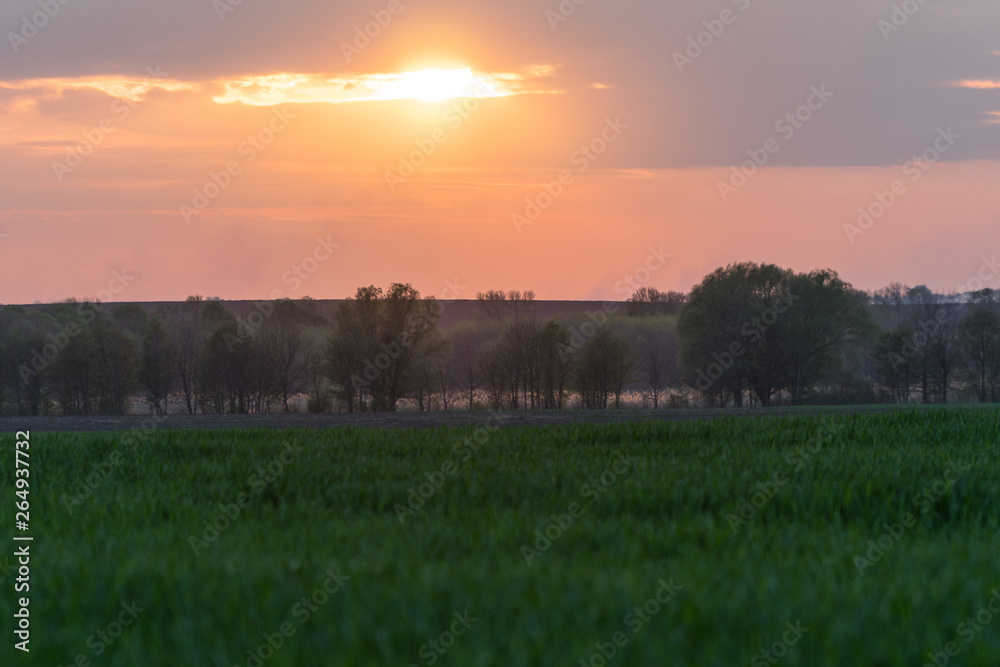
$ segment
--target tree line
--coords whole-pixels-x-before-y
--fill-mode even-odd
[[[899,402],[1000,401],[1000,298],[989,288],[963,295],[938,295],[923,286],[892,285],[872,293],[857,290],[829,270],[800,273],[768,264],[742,263],[718,269],[685,294],[642,287],[625,303],[610,302],[592,310],[541,319],[533,292],[493,290],[476,295],[476,317],[443,330],[439,322],[448,304],[422,296],[408,284],[364,287],[329,312],[312,299],[259,302],[239,309],[199,297],[149,308],[136,304],[107,305],[73,300],[39,307],[7,306],[0,309],[0,409],[6,414],[236,413],[482,409],[522,410],[605,409],[641,404],[650,407],[735,406]]]

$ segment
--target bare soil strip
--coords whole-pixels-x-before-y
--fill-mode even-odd
[[[454,426],[477,426],[487,423],[509,426],[538,426],[580,423],[606,423],[652,421],[683,421],[737,418],[812,416],[877,413],[917,409],[930,406],[896,405],[848,406],[717,409],[587,411],[580,410],[546,411],[507,411],[498,419],[495,413],[475,411],[375,413],[349,414],[345,413],[329,414],[201,415],[174,414],[156,417],[147,415],[111,416],[70,416],[0,417],[0,431],[12,433],[16,430],[51,431],[113,431],[149,428],[187,429],[330,429],[347,427],[403,429],[423,429]]]

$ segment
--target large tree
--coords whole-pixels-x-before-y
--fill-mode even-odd
[[[962,321],[958,328],[958,343],[964,357],[966,377],[980,402],[998,401],[1000,388],[1000,317],[994,311],[981,307]]]
[[[338,310],[336,331],[328,339],[327,351],[328,371],[332,380],[341,387],[341,398],[351,411],[356,404],[361,410],[366,409],[364,393],[368,394],[371,409],[377,411],[395,411],[399,400],[413,387],[415,360],[429,339],[434,337],[440,312],[437,302],[432,298],[422,298],[410,285],[394,283],[386,293],[374,286],[359,288],[356,296],[341,303]]]
[[[711,400],[724,404],[729,396],[735,405],[741,405],[744,390],[749,389],[764,406],[770,405],[776,393],[786,389],[793,403],[800,403],[811,388],[835,373],[846,344],[871,331],[870,315],[858,294],[833,271],[824,270],[801,274],[769,264],[741,263],[718,269],[692,289],[678,321],[682,364],[686,378]]]
[[[168,396],[176,376],[175,349],[158,317],[148,321],[143,341],[140,374],[140,380],[146,394],[145,398],[157,414],[166,414]]]

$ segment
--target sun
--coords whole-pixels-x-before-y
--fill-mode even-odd
[[[476,76],[470,68],[454,69],[430,68],[402,73],[367,84],[389,99],[413,99],[430,104],[434,104],[457,98],[490,96],[494,93],[491,86]]]

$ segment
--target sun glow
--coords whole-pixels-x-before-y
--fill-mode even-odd
[[[492,96],[496,94],[496,88],[486,81],[475,76],[471,69],[444,69],[430,68],[387,76],[383,79],[374,79],[367,84],[387,99],[413,99],[429,103],[438,103],[455,98]]]
[[[240,103],[259,106],[266,106],[288,103],[345,103],[400,100],[415,100],[433,104],[461,98],[491,98],[518,95],[562,92],[550,88],[545,80],[553,74],[554,66],[531,66],[520,73],[503,72],[493,73],[476,72],[470,68],[431,68],[395,73],[372,73],[333,77],[320,74],[282,73],[249,76],[233,80],[217,82],[223,87],[223,92],[212,98],[218,103]]]

